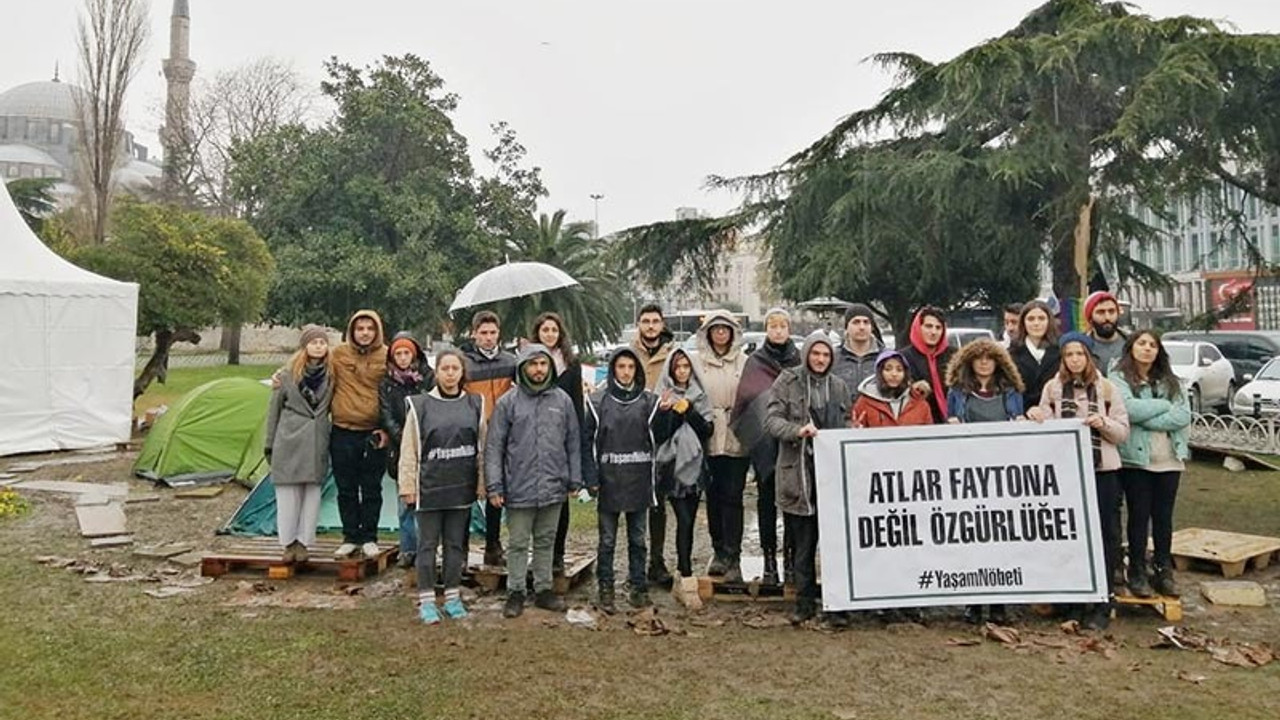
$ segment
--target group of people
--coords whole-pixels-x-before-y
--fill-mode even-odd
[[[1187,449],[1188,400],[1154,332],[1119,333],[1117,300],[1106,292],[1091,294],[1085,305],[1090,331],[1062,333],[1050,307],[1039,300],[1005,308],[1006,341],[978,340],[956,350],[948,346],[945,313],[929,306],[916,312],[905,347],[886,350],[870,307],[856,303],[845,314],[843,343],[816,331],[796,348],[787,311],[774,307],[764,317],[765,341],[750,354],[743,350],[743,330],[728,312],[710,312],[698,330],[693,353],[676,343],[657,304],[639,308],[635,341],[611,353],[602,385],[585,384],[568,330],[559,314],[539,314],[516,355],[502,349],[500,319],[488,310],[474,315],[466,348],[437,352],[433,370],[419,342],[403,332],[386,344],[378,314],[364,310],[353,315],[342,344],[331,350],[322,328],[306,326],[296,355],[278,375],[265,435],[278,501],[279,538],[286,560],[303,561],[314,543],[321,484],[332,463],[344,531],[338,555],[376,554],[383,471],[395,477],[401,502],[401,560],[417,565],[420,619],[429,625],[468,614],[458,591],[467,555],[470,508],[477,499],[486,506],[485,564],[507,566],[508,588],[504,617],[519,617],[528,601],[551,611],[565,608],[552,583],[563,566],[571,496],[584,488],[598,499],[597,607],[616,612],[615,557],[619,530],[626,528],[628,605],[649,605],[649,587],[674,581],[666,562],[668,504],[675,521],[675,568],[680,577],[692,577],[696,515],[705,496],[711,551],[706,574],[741,582],[745,485],[755,475],[764,583],[793,582],[798,597],[790,619],[798,624],[817,616],[818,503],[811,440],[823,429],[1076,418],[1090,427],[1110,589],[1144,596],[1175,593],[1170,552],[1173,507]],[[1112,606],[1103,602],[1083,610],[1086,626],[1106,627]],[[966,619],[1002,621],[1005,608],[970,606]],[[1122,559],[1121,512],[1128,507],[1128,564]],[[437,549],[446,602],[436,606]],[[782,513],[782,571],[778,564],[778,512]],[[1148,534],[1154,541],[1153,561],[1145,559]],[[848,616],[834,612],[827,621],[843,625]],[[503,513],[507,524],[507,547],[500,538]]]

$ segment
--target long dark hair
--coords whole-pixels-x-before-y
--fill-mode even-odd
[[[555,323],[559,331],[557,345],[547,350],[560,350],[566,366],[574,364],[576,359],[571,340],[564,322],[558,313],[547,311],[539,314],[534,320],[529,338],[532,343],[541,343],[539,331],[544,322],[551,321]]]
[[[1144,382],[1141,378],[1132,351],[1137,339],[1147,336],[1155,340],[1157,347],[1157,354],[1145,381],[1153,387],[1153,391],[1162,386],[1164,391],[1163,396],[1167,399],[1178,399],[1182,392],[1181,381],[1172,370],[1168,353],[1159,336],[1154,330],[1146,329],[1134,333],[1126,341],[1117,368],[1130,387],[1136,389]]]
[[[1046,347],[1057,344],[1060,334],[1059,322],[1053,311],[1046,302],[1034,300],[1024,304],[1019,314],[1019,323],[1017,335],[1015,339],[1017,345],[1025,344],[1027,338],[1026,317],[1032,310],[1040,310],[1044,312],[1048,321],[1042,347]]]
[[[467,361],[466,357],[460,350],[453,348],[447,348],[436,353],[435,363],[438,368],[441,360],[446,357],[454,357],[461,363],[462,371],[459,381],[459,390],[462,390],[467,381]]]

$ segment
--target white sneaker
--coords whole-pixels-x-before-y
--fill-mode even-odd
[[[361,547],[361,553],[367,558],[373,558],[377,556],[380,551],[380,549],[376,542],[366,542]]]
[[[340,559],[349,557],[355,553],[359,549],[358,546],[352,543],[344,543],[337,548],[337,549],[334,553],[335,558],[339,558]]]

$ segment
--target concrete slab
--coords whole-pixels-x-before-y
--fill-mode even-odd
[[[88,538],[95,538],[122,535],[127,533],[126,519],[122,503],[109,503],[104,505],[78,505],[75,509],[82,536]]]
[[[1208,601],[1216,605],[1236,606],[1263,607],[1267,606],[1265,590],[1259,583],[1250,581],[1209,581],[1201,583],[1201,592]]]

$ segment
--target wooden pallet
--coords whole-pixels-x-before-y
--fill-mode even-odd
[[[318,539],[315,545],[309,549],[310,559],[301,563],[287,562],[282,559],[278,540],[270,537],[244,539],[223,550],[205,554],[201,561],[201,575],[209,577],[217,577],[232,572],[265,570],[268,578],[277,580],[290,579],[296,574],[317,573],[335,573],[339,581],[354,582],[385,572],[398,555],[398,547],[394,545],[381,545],[377,557],[365,558],[358,553],[350,558],[338,559],[333,556],[341,541],[336,539]]]
[[[759,581],[726,582],[721,577],[702,576],[698,578],[698,595],[704,603],[712,600],[738,602],[777,601],[795,602],[795,587],[788,584],[766,584]]]
[[[504,566],[484,565],[482,553],[473,552],[469,554],[468,564],[464,571],[463,583],[467,585],[480,588],[488,592],[495,592],[507,585],[507,572]],[[583,581],[594,569],[597,556],[590,554],[567,554],[565,559],[566,565],[564,573],[555,575],[553,579],[553,590],[558,594],[563,595]]]
[[[1250,567],[1256,570],[1265,569],[1280,553],[1280,538],[1250,535],[1199,528],[1189,528],[1174,532],[1172,539],[1172,550],[1175,566],[1179,571],[1186,571],[1192,567],[1193,562],[1206,562],[1216,564],[1225,578],[1239,577]]]
[[[1165,619],[1170,622],[1181,622],[1183,615],[1182,604],[1179,597],[1159,596],[1144,598],[1128,595],[1117,595],[1114,599],[1117,605],[1130,606],[1140,606],[1151,607]]]

